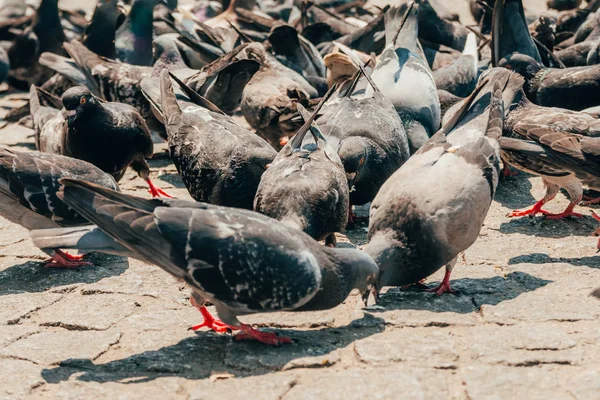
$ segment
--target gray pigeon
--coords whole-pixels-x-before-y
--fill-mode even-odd
[[[317,121],[327,133],[327,140],[335,147],[344,167],[350,190],[350,201],[348,213],[348,221],[353,224],[355,217],[351,209],[352,205],[361,205],[371,202],[383,184],[410,156],[407,134],[401,121],[392,103],[379,89],[362,66],[361,60],[353,56],[352,50],[339,43],[335,42],[339,47],[362,71],[354,78],[354,83],[364,74],[374,91],[371,95],[354,94],[352,86],[344,94],[342,89],[338,95],[324,105],[323,116]]]
[[[162,70],[160,78],[163,117],[167,133],[171,157],[191,196],[196,200],[224,206],[252,209],[255,194],[263,173],[276,156],[276,151],[265,141],[237,123],[230,117],[221,113],[215,106],[196,94],[199,100],[204,102],[204,106],[177,98],[172,86],[168,71]],[[181,83],[191,96],[195,94],[190,88]]]
[[[347,180],[342,162],[334,148],[329,145],[319,129],[313,121],[324,103],[335,89],[335,84],[310,115],[300,104],[297,108],[305,121],[304,125],[279,153],[262,177],[254,201],[254,210],[279,220],[289,226],[296,227],[318,240],[325,239],[326,245],[336,246],[335,232],[343,231],[348,221],[349,195]]]
[[[302,75],[283,65],[259,43],[250,43],[243,51],[248,58],[259,62],[261,66],[246,86],[244,90],[241,104],[242,112],[249,125],[256,130],[258,135],[266,140],[277,149],[281,149],[293,135],[303,124],[294,122],[293,117],[297,116],[296,104],[301,103],[307,107],[309,99],[318,97],[318,93]]]
[[[490,96],[489,82],[485,80],[471,96],[463,101],[461,109],[448,124],[437,133],[384,184],[371,204],[368,242],[364,249],[377,263],[380,269],[379,282],[381,286],[398,286],[416,283],[446,265],[446,274],[440,286],[433,289],[438,295],[447,291],[453,292],[449,285],[450,274],[459,253],[471,246],[477,238],[493,198],[498,181],[500,157],[497,140],[502,132],[503,107],[501,87],[497,81]],[[489,106],[489,112],[484,113],[485,107],[486,98]]]
[[[412,1],[409,6],[393,7],[385,14],[386,47],[381,55],[372,75],[372,79],[384,95],[391,101],[403,122],[408,135],[411,150],[412,154],[425,143],[431,135],[439,129],[441,116],[441,110],[435,82],[422,50],[418,41],[418,6]],[[372,89],[367,87],[367,95],[372,94]]]
[[[18,152],[6,149],[0,148],[0,215],[12,222],[20,225],[30,230],[72,226],[90,225],[89,223],[59,199],[57,193],[61,186],[58,181],[61,177],[67,177],[83,179],[118,191],[118,186],[112,177],[91,164],[84,161],[58,155],[33,152]],[[81,261],[82,256],[74,256],[55,248],[44,249],[52,258],[46,262],[46,266],[61,268],[74,268],[85,265],[92,265],[88,262]]]
[[[263,215],[251,211],[178,200],[146,200],[106,189],[90,183],[65,178],[63,192],[59,197],[102,230],[82,233],[78,240],[73,230],[39,230],[31,233],[35,244],[43,248],[67,243],[73,247],[94,250],[97,244],[104,252],[112,252],[105,244],[112,238],[121,244],[115,244],[116,254],[122,254],[124,246],[132,257],[157,265],[175,277],[185,281],[192,289],[193,302],[198,306],[208,300],[214,304],[222,321],[210,319],[203,324],[220,331],[226,328],[242,330],[237,339],[252,339],[275,345],[292,342],[289,338],[258,331],[238,321],[237,316],[262,312],[328,309],[342,303],[353,288],[359,289],[367,300],[370,292],[376,294],[375,281],[378,269],[373,260],[366,254],[356,249],[340,249],[323,246],[306,234]],[[208,311],[200,305],[204,315],[208,315]]]

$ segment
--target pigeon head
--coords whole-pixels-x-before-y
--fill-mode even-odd
[[[371,200],[376,193],[378,187],[375,183],[374,177],[380,174],[372,169],[381,163],[386,154],[381,147],[371,139],[359,136],[354,136],[349,138],[342,140],[338,148],[338,154],[343,164],[350,190],[351,202],[358,204],[362,204]],[[373,193],[369,192],[376,191]]]
[[[516,53],[514,53],[503,58],[498,64],[498,66],[517,72],[521,75],[528,81],[534,78],[537,73],[544,68],[543,64],[542,64],[533,58],[527,55]]]
[[[359,290],[362,298],[366,305],[370,294],[374,295],[376,302],[378,298],[378,281],[379,268],[373,259],[366,253],[358,249],[338,248],[334,248],[324,247],[328,251],[333,253],[331,258],[335,259],[335,263],[338,268],[338,272],[340,279],[348,293],[353,289]]]
[[[92,109],[98,104],[98,101],[88,89],[82,86],[77,86],[67,90],[63,95],[62,99],[63,105],[65,108],[67,117],[69,123],[73,123],[79,117],[87,110]]]

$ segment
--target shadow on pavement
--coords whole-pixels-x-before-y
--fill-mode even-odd
[[[121,275],[129,268],[129,262],[127,258],[116,256],[97,253],[90,253],[86,259],[94,264],[93,266],[86,266],[75,269],[69,269],[47,268],[40,262],[31,261],[10,267],[0,272],[0,296],[22,292],[42,292],[54,287],[80,283],[92,283],[108,277]]]
[[[397,288],[390,288],[386,293],[381,295],[378,304],[385,309],[380,311],[395,310],[427,310],[433,312],[453,312],[465,314],[479,311],[480,305],[496,305],[504,301],[513,299],[524,293],[536,290],[553,281],[544,280],[523,272],[512,272],[505,277],[499,276],[488,278],[475,279],[467,278],[451,280],[451,287],[458,291],[457,296],[447,293],[440,296],[422,291],[414,287],[404,290]],[[436,287],[437,283],[426,282],[431,287]]]
[[[591,256],[575,258],[567,258],[561,257],[555,258],[551,257],[547,254],[541,253],[531,253],[533,254],[522,255],[509,259],[508,265],[522,264],[524,263],[535,264],[558,263],[567,263],[576,266],[583,266],[596,269],[600,268],[600,257],[596,256]]]
[[[61,362],[58,367],[42,370],[42,378],[49,383],[57,383],[68,379],[74,374],[79,374],[75,379],[82,381],[139,383],[162,377],[176,376],[191,379],[206,379],[214,372],[230,373],[236,376],[262,375],[283,369],[315,367],[323,367],[329,365],[327,355],[337,349],[345,347],[355,341],[383,331],[385,327],[383,319],[373,317],[368,314],[362,318],[342,327],[313,330],[277,330],[281,335],[290,336],[295,343],[274,347],[255,342],[237,342],[232,337],[209,332],[198,332],[196,337],[187,338],[174,345],[161,348],[155,351],[148,351],[125,358],[102,364],[95,364],[90,359],[69,359]]]

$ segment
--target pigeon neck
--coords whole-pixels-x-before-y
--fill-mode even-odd
[[[129,26],[132,32],[137,35],[148,35],[152,36],[153,22],[153,11],[154,7],[148,4],[140,2],[135,2],[130,12],[124,25]]]
[[[86,28],[83,43],[88,49],[99,55],[113,59],[116,57],[115,52],[115,41],[117,20],[119,15],[118,11],[114,5],[103,5],[96,9],[93,15],[90,25]]]
[[[34,30],[40,41],[40,50],[44,51],[49,49],[48,47],[44,47],[44,42],[57,41],[57,40],[64,41],[66,40],[61,24],[58,6],[58,0],[42,0],[36,14],[36,21],[34,26]],[[58,34],[59,38],[52,36]]]

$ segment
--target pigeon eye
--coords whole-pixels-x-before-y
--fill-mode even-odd
[[[84,97],[83,96],[80,100],[80,105],[82,105],[82,106],[86,104],[87,103],[87,99]]]

